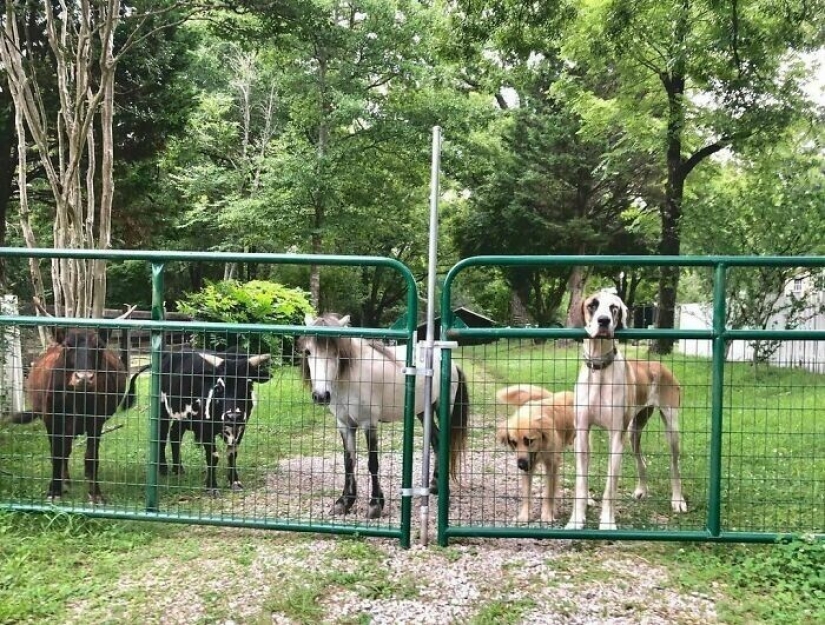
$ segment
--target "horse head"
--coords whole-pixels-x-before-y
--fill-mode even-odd
[[[332,392],[335,384],[344,375],[349,357],[349,342],[341,337],[308,334],[299,338],[297,345],[302,357],[302,376],[304,381],[310,388],[313,402],[320,405],[329,405],[332,400]],[[327,313],[316,318],[308,314],[305,318],[305,325],[309,327],[345,327],[349,325],[350,319],[349,315],[341,316],[334,313]]]

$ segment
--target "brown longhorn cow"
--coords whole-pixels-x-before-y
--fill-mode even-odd
[[[27,423],[39,418],[43,419],[49,437],[52,471],[48,492],[49,499],[61,498],[68,479],[68,464],[74,437],[86,434],[85,474],[89,487],[89,498],[92,503],[104,503],[97,479],[98,472],[100,439],[105,421],[121,406],[126,410],[134,404],[135,375],[127,387],[128,376],[125,366],[114,352],[107,348],[108,333],[106,329],[57,327],[54,331],[54,341],[33,364],[26,382],[26,389],[30,410],[13,414],[11,423]],[[117,319],[125,318],[133,312],[133,307]]]

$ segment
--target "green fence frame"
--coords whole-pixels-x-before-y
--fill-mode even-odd
[[[1,509],[31,512],[71,512],[90,517],[244,527],[335,534],[353,534],[396,538],[404,548],[409,547],[411,533],[415,375],[407,374],[405,385],[405,412],[403,426],[401,483],[402,489],[399,528],[375,527],[364,524],[322,524],[249,519],[233,519],[164,513],[158,510],[158,472],[161,366],[164,330],[236,331],[298,334],[307,332],[305,326],[192,322],[174,322],[164,320],[164,268],[169,262],[236,262],[289,265],[352,266],[385,267],[398,272],[407,285],[407,310],[405,327],[389,329],[339,328],[313,328],[313,334],[343,336],[349,335],[380,339],[391,339],[407,345],[407,369],[413,369],[418,299],[417,286],[411,271],[397,259],[368,256],[152,251],[109,251],[4,248],[0,247],[0,258],[142,260],[151,264],[152,296],[151,320],[110,320],[55,317],[44,323],[44,317],[0,315],[0,326],[61,326],[149,330],[151,339],[151,370],[150,413],[148,425],[150,446],[146,470],[145,512],[134,512],[100,509],[90,505],[66,507],[59,505],[0,502]]]
[[[825,256],[783,256],[741,256],[478,256],[462,260],[450,269],[444,281],[441,303],[441,340],[455,341],[461,338],[504,338],[583,339],[586,335],[581,328],[467,328],[458,323],[451,307],[453,283],[462,271],[475,267],[562,266],[701,267],[714,269],[712,329],[706,330],[657,329],[653,330],[622,330],[616,334],[621,338],[636,338],[703,339],[712,341],[711,426],[711,443],[709,461],[708,512],[705,531],[623,530],[571,530],[528,527],[451,526],[449,515],[450,496],[447,463],[449,448],[448,428],[441,429],[439,461],[438,544],[446,547],[451,537],[553,538],[768,543],[792,536],[773,532],[724,531],[721,520],[722,446],[723,434],[723,390],[726,340],[788,340],[825,340],[825,330],[738,330],[725,328],[725,299],[727,270],[736,267],[825,267]],[[442,394],[448,395],[451,349],[444,348],[442,360]],[[440,414],[444,424],[449,417],[446,406],[442,406]],[[825,540],[825,531],[816,537]]]

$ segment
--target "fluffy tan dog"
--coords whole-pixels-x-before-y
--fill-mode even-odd
[[[504,387],[495,394],[499,402],[518,407],[514,413],[498,427],[497,439],[501,444],[509,446],[515,453],[517,465],[522,472],[522,493],[521,508],[514,521],[521,523],[529,523],[532,479],[537,463],[543,463],[545,471],[545,480],[541,511],[541,522],[552,523],[555,519],[559,473],[564,449],[572,444],[575,436],[573,403],[575,395],[571,392],[552,393],[539,386],[522,384]]]

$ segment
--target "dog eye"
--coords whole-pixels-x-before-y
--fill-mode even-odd
[[[523,444],[525,447],[529,447],[532,441],[528,437],[524,437],[523,440]]]
[[[593,300],[587,305],[588,310],[593,311],[597,309],[598,307],[598,300]]]

